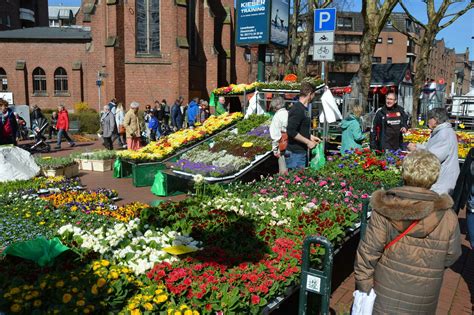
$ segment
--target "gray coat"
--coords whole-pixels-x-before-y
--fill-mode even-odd
[[[103,112],[101,118],[101,125],[103,133],[103,137],[106,138],[112,137],[113,134],[117,133],[117,129],[114,114],[111,112]]]
[[[460,172],[458,156],[458,144],[457,137],[449,122],[445,122],[435,127],[428,142],[417,146],[416,148],[425,149],[436,155],[441,163],[440,174],[436,183],[431,188],[431,190],[437,192],[438,194],[449,193],[454,189],[458,176]]]

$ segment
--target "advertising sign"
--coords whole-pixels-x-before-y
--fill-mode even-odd
[[[270,42],[277,45],[284,46],[288,46],[289,32],[289,18],[290,20],[289,9],[290,5],[289,0],[272,0],[271,3],[271,29]]]
[[[270,32],[269,27],[270,10],[271,0],[237,0],[236,11],[237,11],[236,18],[236,41],[237,45],[265,44],[269,43]]]
[[[13,93],[11,92],[0,92],[0,98],[1,98],[6,101],[11,105],[15,104],[13,102]]]

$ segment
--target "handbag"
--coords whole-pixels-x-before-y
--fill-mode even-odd
[[[126,133],[126,129],[125,129],[124,125],[119,125],[119,134],[125,134]]]
[[[288,143],[288,134],[285,132],[281,132],[281,137],[278,142],[278,148],[280,152],[282,152],[286,150]]]

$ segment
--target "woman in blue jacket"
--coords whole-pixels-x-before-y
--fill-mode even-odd
[[[347,151],[363,147],[362,146],[362,143],[365,138],[361,128],[360,117],[362,113],[362,108],[359,104],[352,107],[352,113],[347,116],[341,123],[342,133],[342,140],[340,152],[343,154]]]

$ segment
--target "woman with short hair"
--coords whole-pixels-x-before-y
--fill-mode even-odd
[[[410,143],[408,146],[408,151],[413,151],[417,149],[425,149],[437,156],[441,164],[440,176],[430,189],[438,193],[452,193],[455,187],[458,176],[460,172],[458,156],[458,143],[456,134],[451,125],[447,111],[443,108],[435,108],[428,111],[428,126],[432,131],[428,142],[421,144]]]
[[[355,276],[357,289],[368,294],[373,287],[376,295],[373,314],[435,314],[445,268],[453,264],[461,254],[460,232],[457,215],[452,211],[453,202],[450,196],[446,194],[439,195],[429,189],[439,176],[441,164],[435,155],[425,150],[417,150],[407,156],[403,162],[402,176],[405,186],[386,191],[382,189],[374,192],[371,199],[372,215],[365,234],[359,243],[355,264]]]
[[[364,134],[362,132],[360,117],[363,111],[362,106],[358,105],[353,105],[351,112],[341,123],[342,135],[341,147],[340,151],[343,155],[347,151],[349,151],[362,148],[362,143],[365,138]]]

